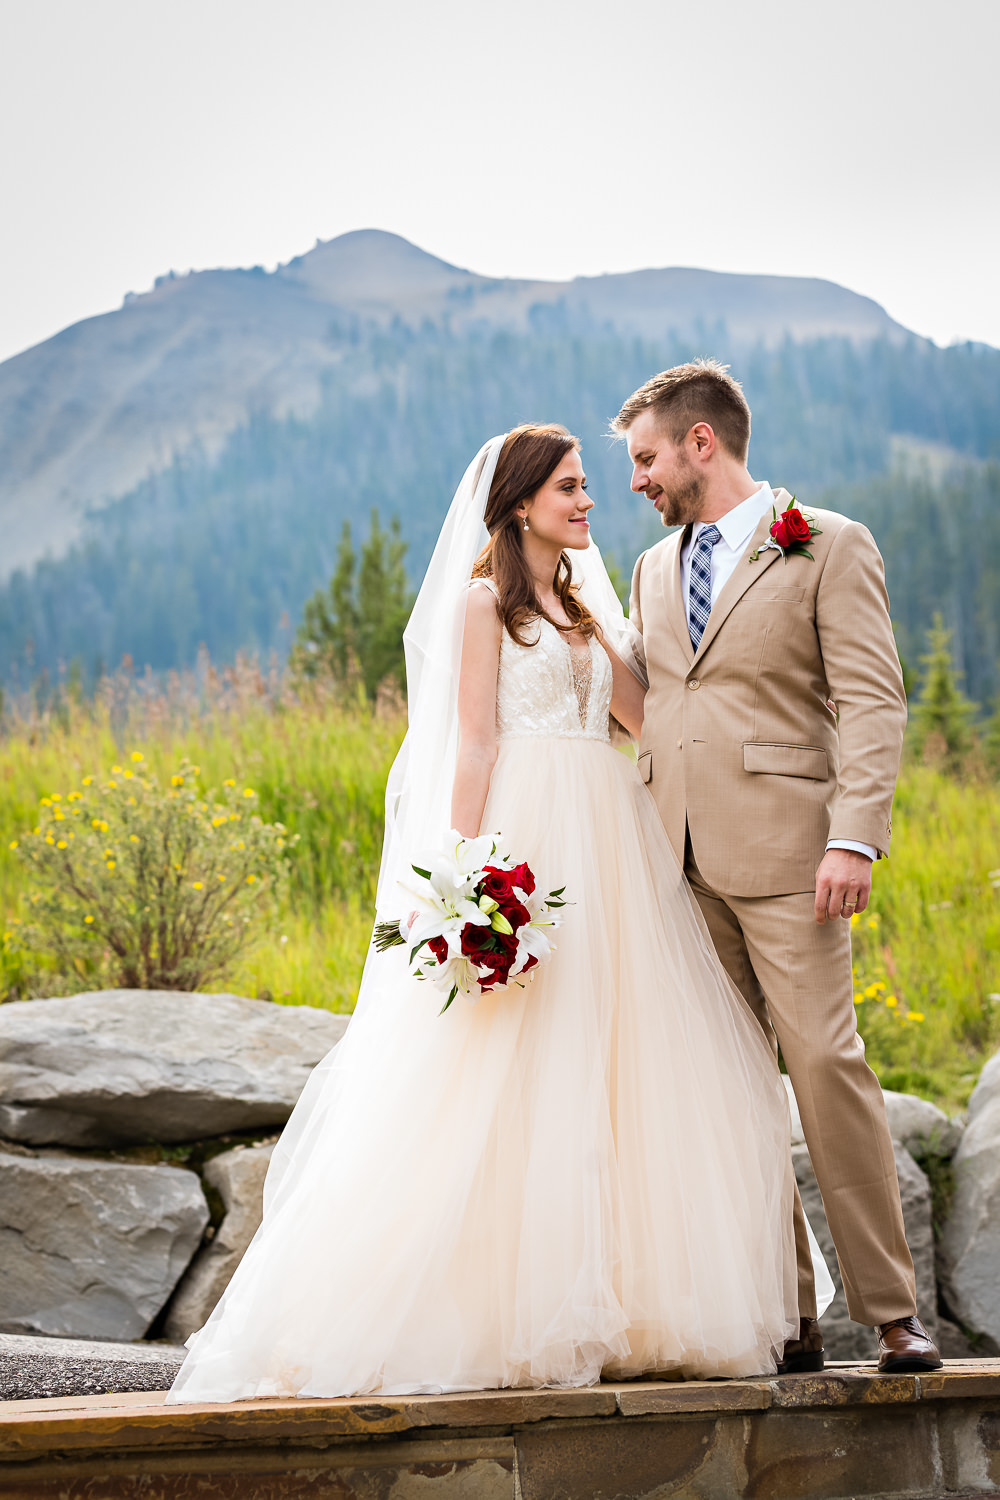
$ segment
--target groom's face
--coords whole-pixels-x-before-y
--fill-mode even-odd
[[[653,411],[644,411],[638,416],[627,431],[628,452],[633,465],[631,487],[634,492],[646,495],[660,515],[664,526],[684,525],[699,521],[704,504],[706,479],[687,454],[684,443],[674,444],[660,425]]]

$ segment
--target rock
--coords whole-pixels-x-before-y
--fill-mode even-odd
[[[918,1158],[928,1152],[937,1156],[952,1157],[957,1149],[963,1133],[964,1123],[961,1119],[951,1119],[932,1103],[913,1095],[883,1090],[891,1137]]]
[[[166,1302],[200,1242],[209,1215],[198,1177],[192,1172],[168,1166],[137,1166],[56,1156],[33,1158],[0,1152],[0,1332],[122,1340],[141,1338]]]
[[[281,1124],[287,1119],[312,1068],[341,1037],[350,1018],[311,1007],[285,1006],[224,994],[193,994],[165,991],[112,990],[54,999],[21,1002],[0,1007],[0,1134],[14,1141],[83,1147],[199,1139],[237,1130]]]
[[[220,1298],[261,1222],[264,1181],[273,1150],[273,1145],[237,1148],[214,1157],[207,1164],[203,1174],[206,1182],[220,1194],[226,1212],[212,1241],[198,1253],[179,1285],[167,1313],[165,1331],[167,1338],[182,1343],[205,1323]]]
[[[821,1320],[827,1360],[869,1361],[877,1358],[876,1337],[872,1329],[850,1321],[835,1252],[819,1190],[806,1147],[798,1144],[792,1152],[796,1175],[804,1208],[828,1265],[837,1290],[834,1300]],[[925,1174],[903,1146],[894,1144],[907,1241],[914,1261],[919,1313],[931,1336],[935,1337],[937,1320],[936,1303],[935,1254],[932,1223],[930,1184]]]
[[[970,1099],[967,1126],[954,1159],[955,1189],[951,1209],[942,1234],[940,1253],[943,1290],[949,1309],[962,1325],[985,1337],[984,1349],[1000,1349],[1000,1052],[989,1060]]]
[[[957,1148],[964,1129],[964,1122],[960,1119],[951,1119],[935,1105],[914,1095],[882,1090],[892,1139],[918,1157],[928,1152],[943,1157],[951,1157]],[[788,1097],[791,1120],[793,1146],[804,1143],[804,1136],[798,1106],[788,1075],[782,1075]]]
[[[167,1345],[141,1345],[10,1335],[0,1335],[0,1401],[38,1399],[117,1392],[162,1391],[170,1386],[187,1351]]]

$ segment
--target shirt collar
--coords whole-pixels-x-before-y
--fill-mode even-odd
[[[766,480],[747,498],[714,523],[699,523],[693,530],[692,541],[696,538],[706,524],[715,524],[723,539],[732,551],[740,552],[750,538],[762,517],[775,503],[773,491]]]

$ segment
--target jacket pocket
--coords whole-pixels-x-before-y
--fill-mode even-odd
[[[829,774],[827,753],[823,748],[768,742],[744,742],[743,749],[744,770],[751,773],[774,774],[822,781],[827,780]]]
[[[646,752],[638,756],[637,763],[637,768],[642,781],[647,784],[651,781],[652,771],[651,765],[652,761],[652,752]]]

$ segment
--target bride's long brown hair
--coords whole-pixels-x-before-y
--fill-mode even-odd
[[[578,633],[588,638],[598,631],[597,623],[578,597],[572,582],[571,566],[565,552],[560,555],[552,586],[570,623],[568,627],[550,619],[537,598],[535,582],[524,555],[521,520],[516,507],[539,490],[569,452],[579,450],[580,442],[561,425],[528,423],[509,431],[501,451],[487,502],[484,519],[491,538],[474,565],[472,577],[491,577],[497,586],[499,607],[504,625],[511,637],[524,647],[538,643],[523,633],[531,618],[541,615],[565,633]]]

